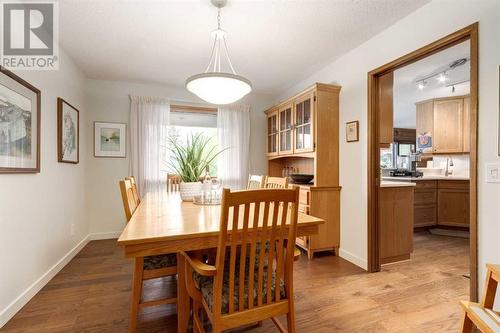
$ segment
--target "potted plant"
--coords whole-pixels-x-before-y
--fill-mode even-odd
[[[170,150],[171,152],[170,169],[181,177],[181,181],[179,190],[182,201],[192,201],[194,196],[200,194],[202,189],[202,184],[200,180],[207,167],[211,166],[215,159],[223,150],[216,152],[217,146],[211,144],[211,140],[202,134],[198,133],[187,137],[185,143],[173,136],[169,137]]]

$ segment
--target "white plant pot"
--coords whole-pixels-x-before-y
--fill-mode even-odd
[[[195,195],[199,195],[201,193],[202,189],[202,183],[198,181],[199,182],[182,182],[181,181],[179,190],[182,201],[193,201]]]

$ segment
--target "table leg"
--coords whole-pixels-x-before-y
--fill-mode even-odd
[[[178,277],[177,286],[177,295],[178,333],[186,333],[189,321],[190,311],[190,302],[185,283],[185,266],[186,264],[184,256],[183,256],[178,253],[177,256],[177,273]]]

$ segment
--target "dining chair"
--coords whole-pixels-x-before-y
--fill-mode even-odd
[[[146,301],[142,299],[142,292],[143,282],[146,280],[155,279],[170,276],[176,277],[177,273],[177,261],[176,254],[164,254],[144,257],[136,257],[134,264],[132,290],[132,297],[130,315],[129,332],[136,332],[137,320],[139,310],[145,307],[154,306],[164,304],[172,304],[177,302],[177,297],[172,297]],[[134,197],[132,182],[128,179],[120,181],[120,187],[125,212],[127,219],[127,223],[131,219],[138,205]]]
[[[256,189],[263,188],[264,186],[264,184],[265,176],[257,175],[251,175],[250,173],[248,180],[247,189]]]
[[[125,180],[129,180],[131,184],[132,188],[132,193],[137,205],[139,205],[139,204],[141,200],[138,190],[136,181],[134,176],[129,176],[125,177]]]
[[[179,192],[181,180],[181,178],[179,175],[175,174],[167,174],[167,192],[170,193],[174,193]]]
[[[269,177],[265,177],[264,188],[271,189],[280,189],[287,188],[288,186],[288,178],[286,177],[271,177],[267,176]]]
[[[224,188],[222,196],[219,239],[215,257],[206,259],[198,252],[180,252],[186,262],[186,288],[193,304],[193,326],[196,332],[204,332],[203,323],[199,317],[199,310],[204,310],[212,326],[212,332],[217,333],[221,331],[254,323],[270,318],[281,332],[295,332],[295,320],[293,286],[294,243],[296,235],[299,193],[298,187],[291,189],[264,189],[233,192]],[[286,327],[276,318],[281,315],[286,315],[287,319]]]

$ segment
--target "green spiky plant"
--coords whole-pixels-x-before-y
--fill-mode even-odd
[[[210,145],[211,140],[201,133],[188,135],[185,143],[182,142],[177,138],[171,135],[168,140],[170,145],[171,157],[169,164],[170,169],[180,176],[183,182],[197,182],[204,173],[207,167],[211,167],[217,156],[225,150],[216,151],[217,147],[216,145]]]

